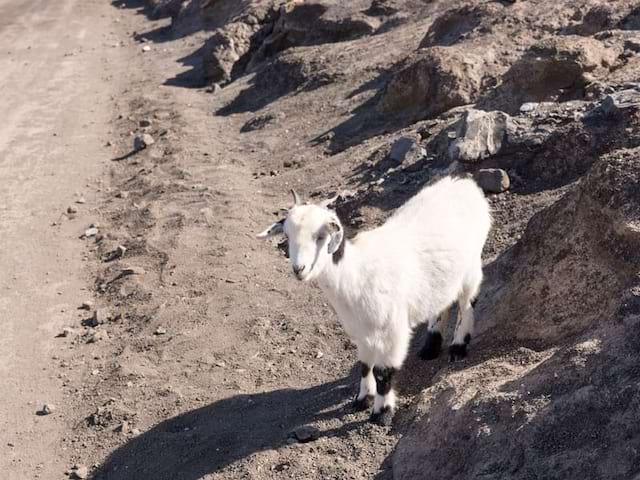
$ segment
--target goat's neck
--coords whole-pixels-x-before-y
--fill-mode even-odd
[[[358,291],[358,284],[362,279],[360,274],[359,276],[361,262],[358,249],[350,242],[346,239],[343,254],[338,262],[331,261],[323,270],[318,279],[318,283],[323,290],[327,293],[332,293],[339,296],[350,295],[350,292]]]

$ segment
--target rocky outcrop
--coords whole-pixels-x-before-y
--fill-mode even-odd
[[[204,75],[207,82],[224,83],[228,82],[231,78],[234,69],[241,58],[249,52],[251,44],[251,39],[258,29],[258,26],[252,26],[243,22],[234,22],[216,30],[205,44],[204,49],[203,61]]]
[[[367,15],[362,11],[371,3],[366,1],[341,2],[333,0],[323,0],[308,2],[297,2],[282,7],[270,34],[264,39],[252,58],[249,69],[253,69],[257,64],[278,53],[289,48],[341,42],[351,40],[374,33],[381,23],[381,19],[375,16]]]
[[[382,95],[379,105],[380,111],[392,113],[408,112],[419,118],[428,118],[433,117],[455,107],[472,103],[479,98],[483,85],[491,76],[488,64],[492,62],[493,52],[487,51],[482,55],[456,47],[430,47],[419,51],[407,60],[392,77]]]
[[[640,149],[613,152],[596,164],[582,184],[555,205],[534,217],[515,249],[496,262],[504,271],[502,284],[481,309],[483,318],[492,322],[491,337],[499,337],[506,349],[461,371],[443,373],[423,393],[414,413],[421,417],[401,440],[394,456],[394,476],[401,479],[444,478],[506,478],[524,480],[545,472],[546,478],[559,480],[573,476],[594,479],[631,479],[638,469],[632,454],[640,443],[640,427],[632,420],[640,414],[640,375],[635,356],[640,344],[640,216]],[[436,438],[451,439],[439,443]]]
[[[379,26],[381,21],[378,17],[367,15],[362,12],[370,3],[362,1],[345,3],[336,1],[324,0],[322,1],[285,3],[273,1],[269,8],[247,9],[243,13],[224,25],[216,29],[204,48],[203,62],[205,79],[209,82],[226,83],[236,74],[255,71],[262,62],[285,50],[296,47],[341,42],[372,34]]]
[[[585,97],[585,87],[596,79],[606,77],[617,61],[621,49],[608,46],[596,39],[577,36],[559,36],[549,38],[532,45],[505,75],[502,84],[495,92],[495,106],[511,111],[526,102],[555,101],[562,102]]]

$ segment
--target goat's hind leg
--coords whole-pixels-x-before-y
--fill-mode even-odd
[[[424,360],[434,360],[440,355],[442,347],[442,329],[448,320],[450,311],[447,307],[439,316],[435,321],[430,321],[426,337],[425,342],[419,353],[420,358]]]
[[[475,304],[475,300],[479,292],[482,276],[482,271],[480,266],[469,284],[465,286],[458,299],[458,317],[453,341],[449,348],[449,361],[453,362],[464,359],[467,354],[467,349],[470,342],[474,327],[475,322],[473,305]]]

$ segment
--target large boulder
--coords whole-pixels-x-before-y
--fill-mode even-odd
[[[380,111],[395,113],[404,111],[409,112],[420,118],[434,117],[454,107],[473,103],[479,96],[488,73],[487,64],[493,61],[494,52],[489,49],[480,54],[454,46],[450,47],[433,47],[420,50],[403,63],[391,78],[382,95],[379,105]]]
[[[253,69],[257,64],[281,51],[294,47],[315,45],[341,42],[351,40],[374,33],[381,23],[381,18],[365,14],[364,10],[369,6],[371,2],[359,0],[348,2],[333,0],[316,0],[318,1],[295,2],[282,6],[278,18],[275,22],[269,35],[264,39],[252,58],[248,69]]]
[[[224,26],[226,27],[216,29],[205,44],[203,52],[203,65],[205,80],[211,83],[223,83],[229,81],[238,61],[249,52],[251,44],[251,39],[258,29],[257,25],[250,25],[244,22],[235,22]]]
[[[300,46],[339,42],[353,39],[372,34],[379,25],[379,20],[361,12],[371,4],[367,1],[358,0],[347,2],[332,0],[317,0],[303,2],[295,6],[284,14],[274,30],[274,36],[283,36],[282,41],[291,46]]]
[[[419,46],[420,48],[424,48],[432,46],[449,46],[468,39],[472,35],[488,20],[495,22],[500,20],[508,10],[502,4],[489,2],[476,5],[465,5],[459,8],[453,8],[445,12],[434,20]],[[486,33],[487,29],[486,27],[482,30]]]
[[[584,97],[586,86],[596,79],[605,77],[614,66],[621,51],[593,38],[568,35],[547,38],[531,46],[527,51],[509,70],[505,75],[501,87],[497,89],[497,96],[512,107],[518,108],[523,102],[558,101],[565,101]]]
[[[447,151],[450,160],[459,160],[465,162],[476,162],[498,153],[501,149],[507,133],[507,127],[510,117],[503,112],[498,111],[488,112],[469,108],[458,122],[454,125],[453,130],[456,134],[455,138],[449,145]]]

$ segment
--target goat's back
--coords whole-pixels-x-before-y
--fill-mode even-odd
[[[460,178],[446,177],[436,182],[427,186],[398,209],[390,219],[385,223],[384,227],[405,235],[416,236],[423,239],[430,239],[436,242],[440,239],[446,241],[450,246],[460,243],[468,246],[475,245],[482,249],[491,225],[490,207],[482,191],[471,178]]]

